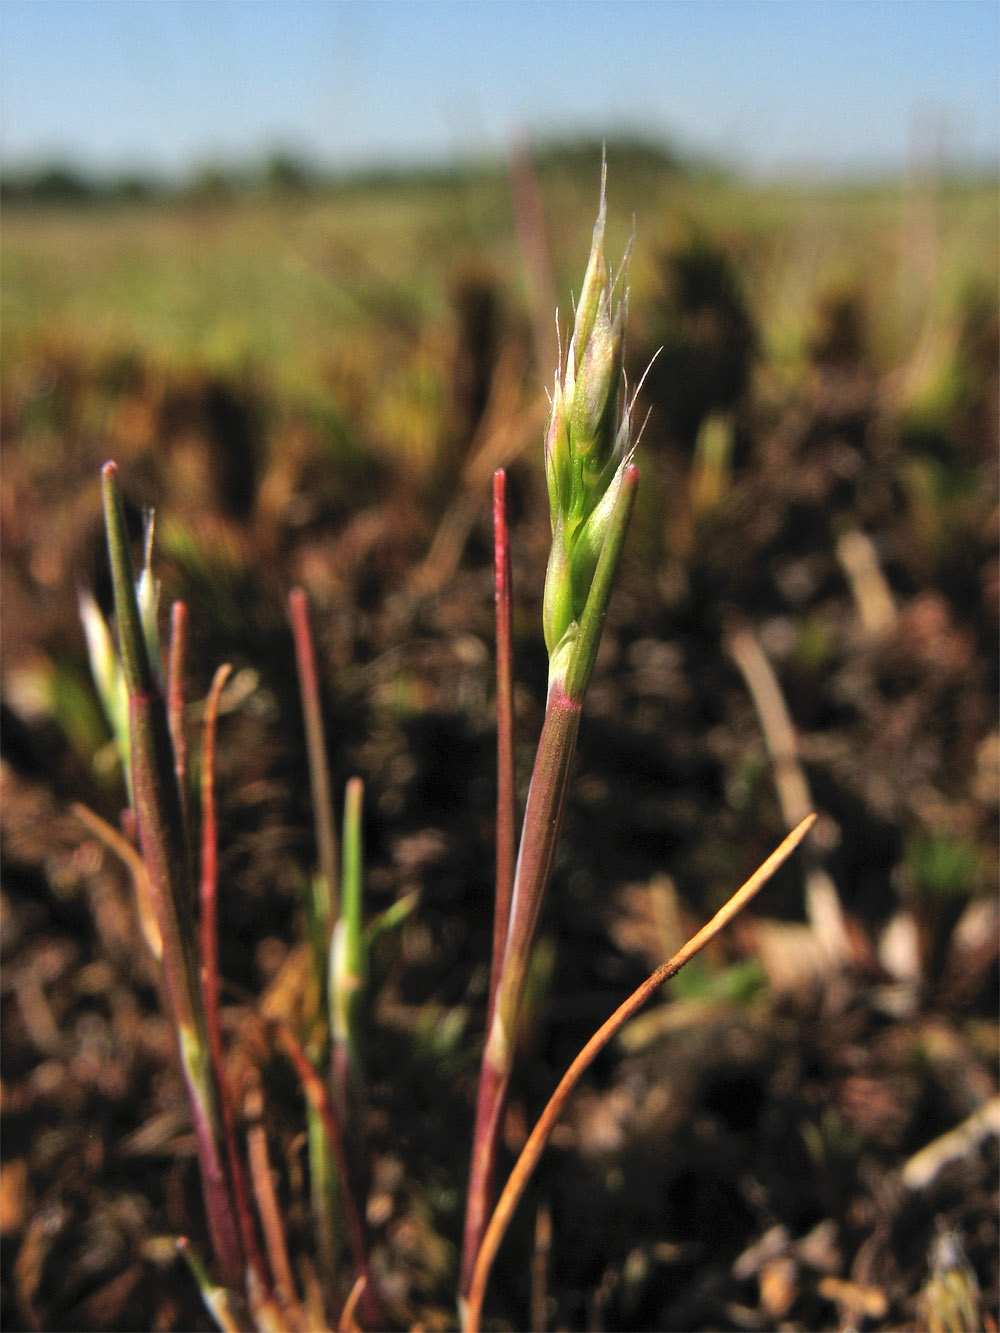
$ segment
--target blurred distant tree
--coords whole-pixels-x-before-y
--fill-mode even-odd
[[[17,172],[5,172],[2,181],[2,192],[6,203],[15,201],[49,203],[78,202],[91,199],[96,193],[94,183],[81,172],[66,164],[52,163]]]
[[[315,166],[300,155],[289,151],[279,150],[269,155],[265,161],[263,171],[263,182],[266,189],[276,194],[288,194],[305,192],[315,188],[318,182],[319,176]]]
[[[552,169],[563,170],[582,175],[600,170],[602,161],[606,157],[609,169],[616,178],[634,176],[684,173],[693,164],[668,142],[627,135],[604,140],[598,138],[560,139],[542,143],[534,151],[538,171],[543,174]]]
[[[217,164],[206,164],[196,169],[187,180],[183,192],[187,197],[202,202],[220,202],[232,199],[241,190],[242,182],[237,171]]]
[[[164,192],[164,184],[152,176],[141,172],[126,172],[115,177],[108,183],[103,192],[108,199],[125,203],[142,202],[160,197]]]

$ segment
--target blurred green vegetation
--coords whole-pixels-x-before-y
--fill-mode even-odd
[[[977,848],[971,840],[947,833],[922,832],[909,839],[906,848],[906,865],[915,888],[919,895],[928,899],[947,897],[961,898],[973,894],[982,878],[981,857]]]
[[[462,274],[484,269],[512,309],[530,308],[550,295],[532,290],[518,245],[509,175],[504,163],[461,171],[371,176],[338,183],[314,179],[306,165],[278,155],[251,183],[223,172],[170,193],[135,180],[97,191],[67,168],[52,168],[51,190],[4,182],[4,317],[0,338],[4,392],[16,388],[35,357],[56,353],[80,359],[84,368],[130,357],[166,368],[261,379],[275,395],[320,409],[349,399],[352,385],[376,386],[377,430],[393,448],[418,453],[446,409],[440,350],[449,315],[449,294]],[[998,234],[995,181],[981,180],[800,187],[749,183],[634,145],[610,145],[608,158],[616,205],[609,220],[608,254],[622,253],[633,216],[641,219],[630,276],[633,338],[656,345],[663,339],[649,305],[662,289],[664,254],[674,253],[674,281],[689,285],[723,253],[739,268],[739,299],[758,334],[760,360],[778,381],[801,376],[825,333],[820,324],[853,311],[875,369],[898,371],[913,432],[938,430],[942,414],[961,402],[967,376],[960,362],[963,328],[996,303]],[[540,151],[535,175],[551,251],[553,296],[568,291],[589,236],[596,190],[598,148]]]

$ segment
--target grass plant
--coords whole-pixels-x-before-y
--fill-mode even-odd
[[[305,594],[295,589],[289,603],[306,731],[318,864],[306,894],[311,984],[321,998],[318,1019],[302,1034],[281,1018],[260,1017],[264,1040],[290,1060],[305,1094],[318,1296],[289,1259],[289,1240],[274,1193],[265,1138],[258,1119],[239,1143],[239,1110],[226,1077],[217,934],[218,858],[215,804],[215,732],[229,667],[219,668],[205,705],[197,814],[188,796],[185,724],[187,609],[175,605],[165,670],[161,665],[150,519],[139,580],[132,565],[116,464],[103,469],[104,512],[114,591],[118,652],[92,602],[82,608],[94,670],[125,761],[142,869],[155,917],[155,939],[192,1116],[212,1255],[207,1261],[185,1240],[180,1245],[209,1309],[222,1329],[381,1328],[389,1323],[371,1263],[363,1194],[365,1025],[369,949],[373,933],[399,920],[410,904],[402,903],[365,929],[363,891],[361,778],[347,781],[341,837],[337,835],[319,695],[319,680]],[[624,374],[627,258],[613,281],[605,259],[606,206],[603,177],[600,206],[570,340],[552,394],[544,447],[552,536],[542,606],[549,665],[546,711],[516,847],[513,718],[510,550],[503,471],[494,477],[495,577],[498,723],[495,926],[484,1045],[473,1134],[459,1290],[460,1319],[467,1333],[478,1328],[491,1264],[523,1189],[578,1078],[625,1021],[721,929],[798,845],[813,821],[808,816],[717,915],[602,1025],[564,1075],[494,1208],[498,1142],[521,1024],[532,953],[559,840],[584,700],[594,665],[637,490],[633,409]],[[345,1283],[341,1233],[351,1273]]]
[[[110,462],[103,470],[103,499],[122,667],[128,695],[132,802],[140,844],[150,883],[159,932],[164,980],[191,1108],[208,1223],[214,1253],[223,1282],[236,1289],[242,1282],[243,1260],[232,1199],[226,1184],[219,1087],[212,1059],[199,960],[191,863],[164,694],[157,640],[150,641],[153,593],[149,543],[141,584],[135,579],[116,465]]]
[[[462,1289],[467,1290],[487,1219],[502,1117],[513,1066],[526,978],[558,841],[585,691],[595,662],[603,624],[634,501],[639,472],[633,465],[629,405],[624,398],[623,356],[625,305],[620,297],[616,309],[604,252],[606,208],[603,179],[600,208],[564,370],[556,378],[544,450],[553,537],[543,600],[544,633],[550,659],[547,706],[525,809],[524,821],[508,906],[506,884],[498,884],[495,941],[502,941],[501,962],[494,962],[488,1033],[482,1063],[463,1246]]]

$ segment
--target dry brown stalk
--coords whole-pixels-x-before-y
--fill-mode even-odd
[[[757,711],[766,746],[774,768],[774,779],[783,815],[790,828],[796,826],[813,806],[808,780],[800,760],[795,729],[776,675],[756,635],[749,626],[741,625],[730,630],[725,639],[725,648],[742,675]],[[852,950],[837,889],[827,872],[814,862],[806,869],[806,911],[814,936],[822,948],[824,957],[832,963],[844,961]]]

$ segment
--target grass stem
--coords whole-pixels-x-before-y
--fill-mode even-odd
[[[188,608],[183,601],[175,601],[171,608],[171,629],[169,643],[166,684],[168,721],[173,748],[175,773],[182,806],[182,812],[186,818],[187,764],[187,735],[185,721],[185,707],[186,669],[188,642]]]
[[[218,949],[218,825],[215,797],[216,739],[221,693],[231,673],[231,665],[225,664],[216,671],[205,705],[201,761],[201,857],[199,891],[199,923],[202,990],[208,1041],[218,1093],[223,1135],[235,1216],[246,1261],[257,1277],[259,1287],[265,1285],[265,1265],[257,1240],[243,1163],[237,1146],[233,1102],[224,1067],[220,1004],[221,985]]]
[[[303,712],[320,875],[325,887],[327,900],[323,905],[327,947],[339,909],[338,842],[335,824],[331,785],[324,733],[318,673],[306,595],[302,588],[294,588],[289,595],[289,610],[294,642]]]
[[[506,498],[506,472],[499,468],[494,474],[493,485],[495,610],[496,629],[497,751],[496,868],[493,947],[487,1016],[487,1030],[492,1019],[508,929],[514,878],[516,849],[516,826],[513,717],[512,580]]]
[[[497,901],[486,1041],[481,1064],[461,1260],[460,1295],[466,1296],[489,1208],[504,1108],[512,1070],[526,980],[558,844],[584,696],[596,661],[603,626],[635,499],[639,473],[633,463],[629,403],[625,397],[623,354],[625,301],[613,302],[614,288],[604,259],[605,175],[602,170],[600,206],[566,360],[557,370],[544,446],[552,539],[543,597],[543,628],[550,661],[546,711],[529,789],[508,908],[507,901],[509,833],[507,823],[514,793],[498,782]],[[502,697],[510,671],[503,613],[509,610],[509,562],[502,479],[496,478],[494,493],[498,644],[498,767],[504,784],[510,725]]]
[[[362,813],[364,785],[360,777],[353,777],[346,783],[342,843],[341,913],[335,923],[330,955],[329,997],[333,1063],[333,1089],[342,1126],[353,1146],[360,1145],[360,1110],[363,1103],[363,1068],[361,1008],[367,973],[367,944],[363,922],[363,880]]]

